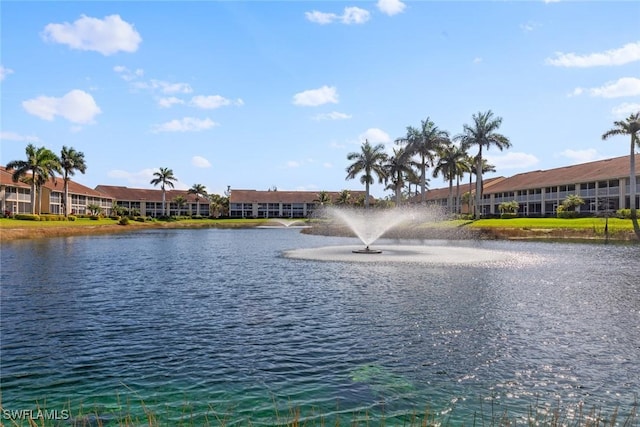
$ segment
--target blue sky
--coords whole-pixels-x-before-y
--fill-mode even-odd
[[[384,144],[390,153],[396,139],[428,117],[454,136],[478,112],[490,109],[504,120],[500,131],[511,139],[512,148],[503,152],[493,149],[486,153],[500,176],[556,167],[603,158],[628,155],[628,141],[622,137],[601,141],[602,133],[631,112],[640,110],[640,3],[631,1],[466,1],[256,1],[172,1],[58,2],[2,1],[1,8],[1,48],[0,65],[1,115],[0,164],[25,157],[24,148],[30,142],[59,152],[63,144],[84,152],[89,170],[75,179],[91,188],[100,184],[147,188],[155,169],[169,166],[178,179],[177,189],[203,183],[210,192],[222,193],[226,188],[331,191],[363,189],[358,179],[346,181],[347,153],[359,150],[363,140]],[[390,194],[377,184],[371,192],[378,197]],[[430,180],[433,188],[447,185],[439,178]]]

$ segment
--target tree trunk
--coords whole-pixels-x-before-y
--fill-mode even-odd
[[[365,192],[365,208],[366,210],[369,206],[369,199],[370,187],[369,180],[367,180],[365,186],[366,191]]]
[[[480,204],[482,199],[482,145],[480,145],[480,149],[476,161],[476,183],[475,206],[475,216],[478,220],[481,216]]]
[[[426,203],[426,161],[424,156],[422,156],[421,171],[421,204],[425,205]]]
[[[69,197],[68,192],[68,180],[66,177],[64,180],[64,204],[63,202],[64,210],[64,216],[66,217],[68,216],[70,212],[68,200]]]
[[[35,174],[34,172],[31,186],[31,208],[32,214],[34,214],[35,216],[36,210],[36,187],[35,178]]]
[[[166,213],[166,198],[165,191],[163,188],[162,193],[162,210],[163,216],[167,216]]]
[[[636,236],[640,241],[640,226],[638,222],[636,206],[636,187],[635,164],[635,138],[631,134],[630,164],[630,189],[629,193],[631,218]]]

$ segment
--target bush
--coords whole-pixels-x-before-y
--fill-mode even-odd
[[[65,221],[66,219],[63,215],[47,214],[41,214],[40,217],[40,221]]]
[[[119,221],[121,217],[118,215],[112,215],[108,217],[113,220]]]
[[[24,220],[39,221],[40,219],[39,215],[35,214],[16,214],[15,217],[15,219],[20,220]]]
[[[193,215],[192,214],[191,219],[202,219],[205,218],[201,215]]]
[[[137,222],[145,222],[145,218],[143,217],[136,217],[135,220]]]
[[[519,215],[516,213],[505,213],[507,212],[503,213],[500,216],[501,219],[510,219],[515,218]]]
[[[557,209],[557,218],[567,219],[571,219],[579,217],[579,213],[574,211],[569,211]]]
[[[100,216],[96,215],[92,215],[88,218],[90,218],[90,220],[99,220],[100,218]]]
[[[124,217],[121,217],[118,223],[120,225],[128,225],[129,223],[129,218],[126,216],[122,216]]]
[[[67,218],[68,221],[76,221],[77,217],[72,215],[69,215]]]
[[[619,209],[616,213],[617,217],[623,219],[631,219],[631,209]]]

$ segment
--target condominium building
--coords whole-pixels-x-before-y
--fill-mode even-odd
[[[519,204],[519,214],[527,216],[555,216],[557,208],[568,195],[579,195],[586,203],[579,208],[579,212],[596,214],[604,210],[608,211],[631,207],[630,197],[629,156],[613,158],[546,170],[540,170],[518,174],[511,177],[502,177],[485,180],[481,208],[483,214],[499,214],[498,206],[502,203],[516,200]],[[427,196],[428,202],[447,206],[448,188],[428,191]],[[640,193],[640,167],[635,175],[636,187]],[[635,207],[640,209],[640,194],[636,194]],[[461,187],[461,193],[469,191],[469,183]],[[640,165],[640,154],[635,154],[636,164]],[[471,193],[475,194],[475,182],[471,186]]]
[[[229,203],[230,217],[235,218],[307,218],[320,206],[320,191],[282,191],[278,190],[268,191],[232,189],[230,194]],[[341,192],[325,192],[334,205],[338,200]],[[350,191],[352,201],[365,196],[365,191]]]
[[[116,204],[124,208],[130,212],[138,212],[140,216],[163,217],[162,189],[148,189],[130,188],[123,186],[97,185],[96,190],[109,196],[116,200]],[[205,197],[199,197],[197,201],[195,195],[189,193],[185,190],[166,190],[165,197],[168,215],[172,216],[193,215],[210,216],[210,207],[209,200]],[[179,195],[185,200],[184,204],[180,204],[176,201]]]
[[[0,207],[3,213],[7,212],[12,214],[31,213],[31,186],[21,181],[13,182],[12,177],[12,171],[8,171],[5,167],[0,167]],[[68,184],[70,211],[73,215],[89,214],[88,206],[93,205],[99,207],[104,214],[109,215],[114,199],[108,195],[70,180]],[[41,213],[64,214],[63,200],[64,196],[64,180],[59,177],[53,177],[46,181],[42,186],[36,212]]]

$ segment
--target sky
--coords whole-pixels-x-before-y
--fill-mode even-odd
[[[63,144],[84,153],[88,171],[73,178],[85,186],[113,185],[150,189],[153,172],[164,166],[173,170],[179,190],[201,183],[212,193],[222,194],[226,189],[337,191],[364,189],[359,179],[346,180],[347,154],[359,151],[363,142],[382,143],[390,154],[399,138],[428,118],[455,137],[476,113],[490,110],[503,120],[499,131],[510,139],[512,147],[504,152],[493,148],[483,154],[498,170],[490,176],[507,176],[629,154],[629,140],[619,136],[602,142],[601,135],[631,113],[640,110],[640,1],[401,1],[397,0],[309,1],[21,1],[3,0],[0,6],[0,164],[26,158],[25,145],[44,146],[59,154]],[[371,193],[378,198],[392,194],[376,183]],[[431,178],[430,188],[447,187],[442,178]]]

